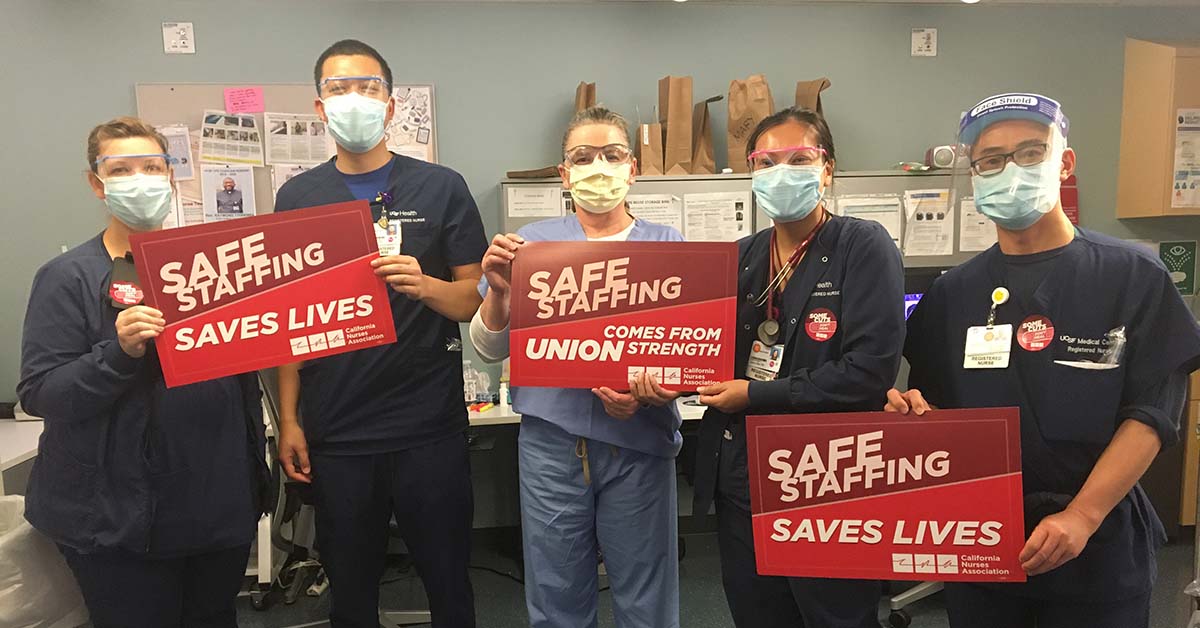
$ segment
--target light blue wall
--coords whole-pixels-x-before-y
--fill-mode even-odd
[[[1061,99],[1072,120],[1071,142],[1078,151],[1083,225],[1125,237],[1156,239],[1200,236],[1200,218],[1117,222],[1114,217],[1124,38],[1200,39],[1200,10],[966,6],[780,5],[715,6],[696,3],[611,3],[558,6],[543,4],[465,4],[335,0],[170,0],[138,1],[0,0],[0,83],[4,84],[0,201],[4,261],[0,269],[0,400],[15,397],[20,329],[32,274],[64,244],[74,245],[99,231],[105,214],[84,183],[84,140],[91,125],[114,116],[135,113],[133,85],[138,82],[293,82],[309,80],[316,55],[336,38],[357,37],[375,45],[390,61],[397,81],[436,83],[441,160],[465,174],[491,232],[499,219],[498,181],[508,169],[539,167],[556,161],[559,141],[578,80],[597,81],[600,101],[633,117],[636,105],[647,118],[656,98],[656,80],[665,74],[693,75],[697,97],[725,93],[731,79],[765,72],[780,104],[790,104],[796,80],[828,75],[835,84],[825,99],[843,170],[883,169],[898,161],[919,158],[927,146],[952,139],[957,114],[983,96],[1003,90],[1036,90]],[[161,21],[194,21],[198,55],[170,57],[162,53]],[[909,27],[938,27],[940,57],[914,59],[908,55]],[[724,104],[714,106],[719,158],[724,154]]]

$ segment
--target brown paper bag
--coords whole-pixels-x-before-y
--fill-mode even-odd
[[[718,95],[696,103],[693,112],[693,144],[691,174],[715,174],[716,166],[713,151],[713,139],[708,104],[723,100],[723,96]]]
[[[823,77],[819,79],[810,81],[801,81],[797,83],[795,103],[797,107],[801,107],[809,109],[823,115],[823,108],[820,93],[831,86],[831,81],[827,78]]]
[[[663,175],[663,144],[662,125],[658,123],[639,125],[635,142],[635,151],[638,162],[640,175]]]
[[[596,83],[580,82],[576,89],[575,102],[575,113],[596,106]]]
[[[659,122],[664,125],[665,137],[663,149],[664,158],[663,169],[666,175],[685,175],[691,173],[692,147],[692,78],[667,76],[659,80]]]
[[[729,88],[727,138],[728,165],[734,172],[745,173],[749,171],[745,151],[746,143],[750,135],[761,120],[771,115],[775,110],[773,100],[768,83],[763,75],[753,75],[744,81],[738,80],[732,81]]]

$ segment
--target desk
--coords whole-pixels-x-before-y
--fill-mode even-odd
[[[37,454],[39,439],[44,427],[41,420],[26,420],[20,421],[4,419],[0,421],[0,494],[24,494],[28,476],[29,463]]]
[[[521,416],[513,411],[511,406],[506,407],[496,406],[482,413],[469,411],[469,422],[471,427],[477,427],[520,424]],[[694,402],[690,403],[686,400],[680,399],[677,403],[683,422],[702,419],[705,408]]]

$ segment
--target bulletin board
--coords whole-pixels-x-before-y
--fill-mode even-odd
[[[224,110],[224,92],[225,88],[259,87],[263,89],[265,112],[314,114],[313,104],[317,94],[312,83],[269,84],[211,83],[140,83],[135,86],[136,105],[139,118],[156,126],[184,124],[191,130],[199,129],[205,109]],[[253,168],[256,214],[270,213],[274,210],[271,166]],[[264,129],[263,113],[255,113],[258,129]]]

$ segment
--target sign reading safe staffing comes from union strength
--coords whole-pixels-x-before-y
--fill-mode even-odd
[[[147,304],[162,311],[168,325],[155,342],[166,384],[172,387],[390,343],[396,340],[386,285],[370,269],[370,260],[379,256],[367,201],[356,201],[230,221],[131,235],[132,252]]]
[[[1024,582],[1026,578],[1018,557],[1025,543],[1019,416],[1018,408],[931,411],[922,416],[878,412],[746,417],[746,427],[754,541],[758,573],[765,575],[892,580]]]
[[[628,391],[630,378],[645,370],[667,389],[685,391],[733,379],[737,280],[737,243],[634,242],[530,242],[523,246],[513,265],[510,338],[511,376],[513,386],[588,388],[603,386]]]

